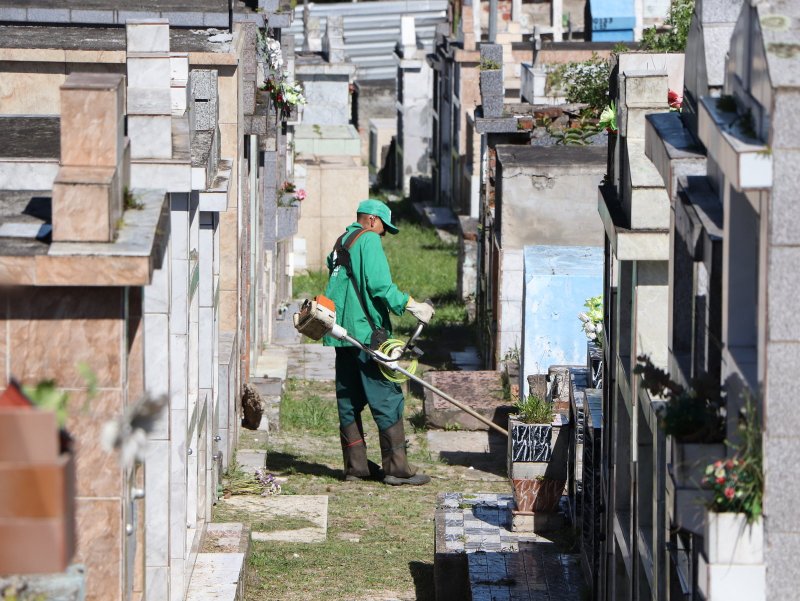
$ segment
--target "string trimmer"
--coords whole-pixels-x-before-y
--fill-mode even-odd
[[[388,380],[399,383],[409,379],[421,385],[450,403],[503,435],[508,436],[508,431],[493,422],[416,375],[415,373],[419,352],[416,346],[416,341],[422,332],[425,324],[419,321],[411,336],[405,343],[396,339],[390,339],[382,343],[378,349],[372,349],[349,335],[346,329],[336,323],[336,313],[334,303],[322,294],[310,299],[305,300],[300,309],[293,317],[295,328],[302,334],[314,340],[319,340],[326,335],[330,335],[368,353],[379,365],[381,372]],[[401,362],[407,363],[404,367]]]

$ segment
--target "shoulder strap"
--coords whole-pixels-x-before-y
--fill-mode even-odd
[[[345,245],[342,240],[349,234],[346,232],[338,238],[334,246],[335,258],[335,264],[344,268],[359,301],[368,322],[373,332],[378,329],[370,315],[363,297],[360,292],[353,276],[349,250],[361,235],[365,234],[368,231],[362,228],[352,234]]]

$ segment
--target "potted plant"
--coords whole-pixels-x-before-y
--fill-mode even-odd
[[[602,388],[603,374],[603,316],[603,307],[602,294],[587,299],[584,304],[586,310],[578,314],[582,329],[587,338],[587,367],[591,376],[592,388]]]
[[[672,457],[670,473],[675,485],[675,509],[674,514],[677,525],[698,534],[702,533],[703,523],[703,506],[711,499],[711,490],[704,481],[705,469],[709,457],[724,456],[724,400],[715,381],[707,376],[695,377],[687,387],[674,381],[666,371],[655,366],[648,356],[643,355],[637,358],[637,365],[633,372],[641,376],[641,385],[652,395],[664,401],[657,411],[659,426],[670,437]]]
[[[12,545],[0,550],[0,574],[20,574],[64,571],[69,564],[75,551],[75,466],[71,437],[65,430],[67,393],[57,388],[53,381],[44,381],[33,387],[23,387],[13,380],[0,397],[0,539],[26,540],[22,550]]]
[[[279,190],[278,199],[277,203],[279,207],[297,207],[306,197],[306,192],[302,189],[297,189],[295,184],[293,182],[285,181]]]
[[[711,601],[724,598],[723,591],[728,589],[731,578],[740,581],[747,579],[751,581],[753,590],[765,590],[763,516],[763,465],[761,427],[752,399],[748,398],[740,416],[737,433],[741,443],[737,445],[727,444],[734,452],[732,456],[715,461],[706,467],[704,483],[714,492],[707,509],[704,532],[704,551],[708,564],[706,597]],[[740,575],[738,566],[746,566]],[[762,569],[752,569],[761,564]]]
[[[515,406],[516,413],[509,416],[508,461],[508,471],[512,484],[516,509],[515,514],[551,513],[556,511],[567,480],[567,465],[569,446],[569,435],[566,431],[567,421],[561,414],[554,414],[552,403],[545,397],[531,392],[527,398],[519,400]]]

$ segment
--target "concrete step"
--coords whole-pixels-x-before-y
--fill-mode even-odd
[[[250,546],[248,529],[242,523],[212,523],[207,525],[202,545],[195,564],[189,584],[186,601],[244,601],[246,569]]]
[[[263,350],[257,361],[254,378],[270,378],[282,380],[286,380],[289,361],[286,348],[278,346],[269,346]]]
[[[197,558],[189,585],[186,601],[244,601],[244,553],[198,553]]]
[[[327,538],[328,510],[328,497],[324,495],[279,495],[263,497],[254,495],[237,495],[220,501],[226,508],[235,510],[243,515],[247,515],[254,528],[250,535],[252,541],[273,541],[301,543],[323,543]],[[297,527],[280,528],[281,524],[288,525],[294,522]]]
[[[267,452],[266,450],[253,449],[238,449],[236,457],[237,458],[237,462],[244,472],[254,473],[258,469],[262,469],[266,468]]]

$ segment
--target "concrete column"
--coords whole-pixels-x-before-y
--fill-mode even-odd
[[[170,406],[168,405],[148,438],[147,452],[145,460],[145,539],[147,543],[145,549],[146,590],[147,599],[169,599],[170,476]],[[152,283],[144,289],[144,375],[145,393],[152,398],[170,397],[170,370],[164,367],[170,365],[170,331],[169,327],[171,303],[171,267],[170,250],[168,246],[161,269],[154,269]]]
[[[489,6],[488,41],[491,43],[495,43],[497,32],[498,0],[489,0]]]
[[[133,159],[172,158],[172,68],[169,50],[169,24],[167,19],[145,19],[141,20],[130,20],[126,23],[127,43],[127,64],[128,86],[127,94],[128,134],[131,140],[131,155]]]
[[[304,37],[303,52],[322,52],[322,41],[320,20],[317,16],[312,18],[309,7],[306,3],[303,10]]]
[[[169,328],[170,414],[170,434],[169,533],[170,601],[183,599],[186,586],[185,575],[185,562],[187,511],[187,477],[188,377],[189,351],[188,338],[189,310],[188,306],[189,292],[189,229],[190,215],[189,194],[172,194],[171,199],[171,241],[170,245],[171,279],[171,307]]]
[[[551,4],[550,8],[551,12],[551,18],[553,37],[554,41],[559,42],[563,40],[563,0],[551,0]]]
[[[343,33],[344,29],[343,22],[343,17],[339,15],[328,15],[326,23],[326,27],[324,36],[322,40],[322,52],[326,59],[330,63],[341,63],[346,61],[344,46]]]

